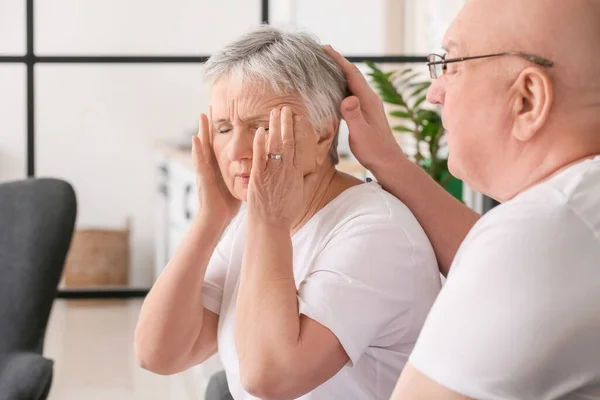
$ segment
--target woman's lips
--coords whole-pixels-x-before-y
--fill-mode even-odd
[[[240,180],[241,183],[245,185],[247,185],[249,182],[250,174],[242,173],[244,174],[236,174],[235,177]]]

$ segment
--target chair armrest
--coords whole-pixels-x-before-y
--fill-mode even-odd
[[[4,353],[0,354],[0,400],[44,400],[47,396],[52,382],[53,362],[36,353],[28,352],[22,352],[18,353]]]

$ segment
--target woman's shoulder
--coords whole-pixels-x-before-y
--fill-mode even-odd
[[[357,216],[361,216],[394,220],[409,218],[415,218],[405,204],[386,191],[377,182],[370,182],[354,186],[347,189],[331,202],[335,209],[341,212]]]
[[[347,231],[355,232],[359,231],[380,232],[384,234],[392,234],[403,235],[418,241],[425,240],[425,234],[415,217],[405,204],[386,191],[377,182],[370,182],[351,187],[340,194],[323,209],[313,217],[321,228],[338,234]]]

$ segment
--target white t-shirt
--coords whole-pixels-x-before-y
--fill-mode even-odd
[[[468,234],[455,259],[448,279],[426,322],[410,361],[421,372],[449,389],[477,399],[518,399],[522,400],[567,399],[600,399],[600,156],[567,168],[547,181],[528,190],[485,215]]]
[[[300,312],[331,330],[337,337],[350,358],[350,363],[329,380],[300,399],[321,400],[388,399],[413,347],[427,315],[440,289],[440,277],[433,249],[424,232],[408,208],[375,183],[357,185],[346,190],[322,209],[292,237],[293,247],[293,266]],[[225,234],[210,261],[203,288],[203,303],[206,308],[220,315],[218,331],[219,354],[226,371],[231,393],[236,400],[254,399],[241,386],[234,337],[235,308],[246,233],[245,212],[243,208]]]

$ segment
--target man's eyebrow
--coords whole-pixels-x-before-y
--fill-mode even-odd
[[[442,49],[447,52],[454,50],[459,47],[457,42],[453,40],[450,40],[442,46]]]

